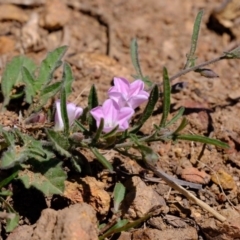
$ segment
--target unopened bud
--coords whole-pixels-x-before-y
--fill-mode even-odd
[[[213,71],[213,70],[205,68],[200,69],[202,68],[196,70],[194,71],[200,73],[200,75],[205,77],[208,78],[216,78],[220,76]]]

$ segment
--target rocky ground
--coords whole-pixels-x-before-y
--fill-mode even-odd
[[[92,176],[68,176],[64,196],[54,196],[50,199],[46,199],[36,190],[27,190],[19,183],[13,183],[14,195],[9,201],[21,217],[18,228],[8,235],[4,230],[4,221],[2,221],[2,239],[14,240],[43,239],[65,240],[76,239],[98,239],[98,223],[108,223],[111,219],[111,196],[114,183],[121,180],[126,187],[127,192],[123,207],[127,219],[132,220],[142,217],[153,208],[160,205],[161,211],[134,229],[115,235],[113,239],[125,240],[190,239],[240,239],[240,131],[240,77],[239,60],[224,60],[209,66],[220,76],[216,78],[205,78],[197,73],[190,73],[175,80],[175,82],[184,81],[188,86],[171,97],[171,112],[173,116],[181,106],[186,108],[185,115],[190,123],[184,132],[209,136],[227,142],[231,149],[223,150],[203,144],[184,141],[151,144],[152,148],[162,157],[159,165],[164,171],[181,179],[203,184],[203,190],[191,192],[228,219],[222,223],[210,214],[161,181],[157,183],[146,181],[141,174],[143,170],[133,160],[121,157],[114,151],[108,151],[106,156],[116,167],[117,173],[112,175],[96,167],[96,173]],[[170,77],[182,69],[189,51],[194,18],[202,8],[204,13],[196,55],[198,63],[210,60],[235,47],[240,43],[240,1],[202,0],[195,1],[177,0],[168,1],[160,0],[110,0],[0,0],[0,67],[2,72],[7,62],[14,56],[21,54],[29,55],[37,64],[45,57],[46,53],[62,45],[70,46],[64,59],[71,64],[75,79],[72,93],[69,100],[77,100],[82,107],[87,106],[87,97],[91,85],[95,83],[101,103],[106,98],[106,94],[114,76],[120,76],[130,79],[134,72],[130,56],[130,42],[135,36],[138,40],[140,61],[143,71],[153,81],[158,83],[162,81],[162,68],[167,67]],[[143,128],[144,133],[151,131],[153,124],[158,123],[161,117],[161,112],[157,108],[154,114]],[[87,152],[82,153],[91,162],[94,157]]]

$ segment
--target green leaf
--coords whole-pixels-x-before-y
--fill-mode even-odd
[[[99,105],[98,102],[98,98],[96,89],[94,85],[92,85],[88,98],[88,107],[89,111],[94,108],[98,106]],[[90,115],[92,114],[89,114],[88,123],[89,123],[89,127],[90,131],[96,131],[96,123],[95,119]]]
[[[12,232],[18,225],[20,218],[18,214],[16,213],[11,213],[11,217],[7,219],[6,224],[6,232]]]
[[[15,129],[15,133],[21,138],[24,143],[24,145],[22,148],[26,153],[28,158],[33,158],[41,162],[43,161],[47,161],[55,156],[54,155],[51,151],[49,151],[43,148],[41,141],[37,140],[30,136],[25,134],[23,134],[17,129]]]
[[[99,162],[106,168],[111,172],[113,172],[113,167],[109,161],[101,154],[99,152],[97,149],[98,148],[91,147],[90,149],[93,153]]]
[[[8,190],[3,190],[0,192],[0,196],[6,196],[4,197],[8,196],[12,196],[13,195],[12,191]]]
[[[19,171],[19,177],[18,177],[23,183],[26,188],[34,187],[44,193],[45,196],[51,196],[54,194],[63,194],[64,188],[64,182],[67,178],[67,174],[65,172],[62,168],[62,162],[59,161],[54,159],[44,163],[32,162],[32,169],[26,169],[22,171]]]
[[[114,211],[115,213],[118,212],[120,205],[123,200],[125,195],[126,189],[122,183],[116,183],[115,187],[114,188],[113,194],[114,200]]]
[[[3,73],[1,81],[1,87],[2,93],[4,97],[4,101],[3,106],[9,105],[8,104],[11,98],[11,92],[14,86],[18,84],[23,83],[22,74],[22,67],[25,66],[28,70],[28,71],[32,73],[36,68],[36,66],[34,62],[28,58],[24,56],[16,56],[18,57],[14,57],[10,63],[8,63]]]
[[[74,80],[71,68],[69,64],[65,62],[63,66],[63,78],[64,86],[66,93],[66,97],[67,97],[71,94],[72,90],[72,84]]]
[[[71,155],[68,151],[69,147],[70,149],[70,144],[67,137],[63,136],[60,132],[56,132],[50,129],[46,129],[46,132],[49,139],[53,144],[55,148],[62,156],[71,157]]]
[[[155,85],[152,90],[149,98],[148,103],[145,108],[140,119],[138,121],[129,132],[133,133],[137,132],[148,119],[152,114],[155,106],[159,98],[159,96],[158,87]]]
[[[195,62],[196,56],[195,58],[195,53],[197,46],[198,39],[200,30],[200,27],[202,19],[203,14],[203,10],[201,10],[197,15],[197,16],[194,23],[192,38],[191,42],[191,46],[189,54],[187,54],[187,61],[184,67],[184,69],[186,69],[190,67],[194,67],[195,66]]]
[[[37,102],[37,106],[34,107],[34,112],[36,112],[40,110],[48,101],[50,99],[53,97],[60,91],[62,84],[61,82],[57,82],[44,88],[40,94],[40,96],[35,101]]]
[[[183,113],[184,113],[185,109],[184,107],[181,107],[176,115],[167,123],[166,123],[165,127],[169,126],[173,124],[181,117],[182,117]]]
[[[155,164],[159,159],[159,155],[153,151],[150,147],[144,145],[140,145],[140,143],[137,148],[140,150],[143,157],[143,160],[149,162],[147,163]]]
[[[0,182],[0,189],[1,189],[12,181],[18,174],[18,170],[15,170],[11,175],[4,179]]]
[[[104,120],[105,119],[101,118],[99,127],[98,127],[97,131],[94,136],[93,135],[92,142],[93,144],[97,143],[101,135],[102,131],[104,127]]]
[[[54,71],[60,66],[61,66],[62,62],[61,60],[63,56],[67,50],[67,46],[63,46],[58,48],[53,51],[48,53],[47,56],[42,62],[40,67],[36,85],[39,90],[42,86],[46,86],[52,80]]]
[[[61,116],[63,121],[64,127],[64,132],[66,136],[69,136],[69,120],[67,111],[67,107],[66,92],[64,87],[62,87],[60,99]]]
[[[6,232],[10,232],[14,230],[18,225],[19,221],[19,216],[18,214],[9,203],[8,201],[5,201],[5,199],[1,197],[0,198],[0,202],[4,203],[1,205],[4,206],[5,209],[7,209],[8,217],[6,221]]]
[[[119,125],[117,125],[117,126],[113,128],[110,132],[107,133],[102,135],[102,139],[103,138],[105,139],[110,138],[116,135],[117,131],[119,127]]]
[[[239,46],[235,48],[229,52],[224,52],[224,56],[222,56],[222,59],[240,59],[240,46]]]
[[[83,132],[88,133],[89,131],[84,127],[85,126],[80,123],[82,122],[80,122],[76,120],[75,119],[75,123],[82,133]]]
[[[175,135],[182,131],[187,125],[188,123],[187,119],[184,117],[181,122],[178,128],[174,131],[173,135]]]
[[[100,237],[99,236],[99,240],[103,240],[107,238],[109,236],[115,233],[121,232],[121,230],[119,232],[119,229],[121,229],[128,223],[128,220],[126,219],[120,219],[115,225],[108,230],[105,234]]]
[[[1,158],[0,167],[0,169],[8,169],[14,167],[14,166],[19,164],[27,160],[28,158],[28,157],[27,153],[26,148],[23,148],[14,146],[10,146],[7,151],[4,152]]]
[[[203,136],[195,135],[176,135],[175,138],[177,139],[191,141],[200,142],[202,143],[214,145],[221,148],[229,148],[229,145],[221,141],[207,137]]]
[[[82,170],[79,160],[81,159],[77,158],[79,157],[73,156],[72,157],[70,160],[75,170],[79,173],[83,172],[82,171]]]
[[[163,71],[163,112],[160,124],[160,127],[165,127],[168,115],[170,111],[170,107],[171,101],[170,103],[171,94],[171,90],[170,81],[168,75],[167,69],[164,66]]]
[[[23,82],[24,82],[26,86],[25,87],[25,101],[30,104],[32,103],[32,100],[35,95],[36,95],[37,89],[34,88],[35,81],[33,76],[26,67],[22,67],[22,72]]]
[[[8,146],[13,146],[15,143],[15,139],[13,133],[9,131],[6,131],[2,129],[2,134],[5,140],[5,141]]]
[[[134,38],[131,42],[131,59],[138,78],[143,79],[143,75],[141,69],[139,61],[138,52],[138,46],[136,38],[135,40]]]

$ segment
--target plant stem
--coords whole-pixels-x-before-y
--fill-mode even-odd
[[[188,73],[189,72],[194,71],[205,66],[209,65],[224,59],[226,58],[226,55],[224,54],[220,56],[211,60],[207,61],[193,67],[186,69],[182,70],[168,79],[171,81],[172,81],[179,77]],[[163,84],[161,83],[156,84],[159,86],[160,86]]]

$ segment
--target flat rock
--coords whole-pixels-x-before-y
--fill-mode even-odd
[[[20,226],[13,231],[6,240],[30,240],[28,239],[35,240],[73,240],[77,239],[86,240],[97,240],[98,238],[97,220],[95,211],[91,206],[85,203],[70,205],[69,207],[62,210],[56,211],[52,209],[45,209],[43,210],[39,219],[35,225],[27,226]]]
[[[129,217],[133,219],[142,217],[149,212],[152,208],[157,207],[161,208],[166,206],[165,200],[159,195],[156,192],[151,186],[147,186],[141,179],[141,178],[135,176],[130,180],[132,181],[127,181],[125,185],[127,189],[128,193],[126,196],[125,201],[123,204],[124,209],[124,213],[125,211]]]
[[[48,29],[49,30],[55,30],[63,27],[68,22],[70,18],[70,14],[69,10],[65,4],[60,0],[50,0],[52,1],[47,1],[40,21],[40,25],[44,28]]]
[[[27,22],[29,17],[28,16],[25,11],[18,7],[10,4],[3,4],[1,5],[0,6],[0,21],[5,20],[14,20],[23,23],[23,22]]]

